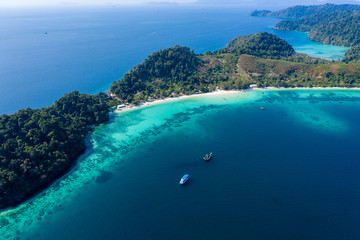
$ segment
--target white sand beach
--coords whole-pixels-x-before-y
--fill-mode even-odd
[[[253,89],[248,89],[250,90],[217,90],[212,92],[199,94],[185,95],[177,97],[170,97],[147,102],[141,103],[137,105],[126,105],[125,107],[118,109],[117,109],[113,112],[124,112],[136,109],[138,108],[150,106],[160,104],[165,102],[174,101],[178,101],[182,99],[186,99],[196,97],[211,96],[220,95],[224,95],[248,91]]]

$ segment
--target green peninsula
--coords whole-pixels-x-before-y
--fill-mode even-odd
[[[162,50],[149,56],[144,62],[127,73],[123,79],[112,83],[110,91],[119,101],[135,104],[152,99],[208,92],[218,89],[246,89],[252,84],[262,87],[272,86],[277,87],[360,87],[360,65],[356,63],[344,63],[324,60],[295,52],[291,45],[274,35],[267,33],[259,33],[252,35],[238,37],[230,41],[227,47],[214,52],[207,52],[203,54],[196,54],[188,48],[178,46]]]
[[[0,177],[0,208],[4,208],[18,204],[50,184],[69,170],[77,158],[86,148],[84,138],[92,126],[106,122],[109,118],[109,107],[106,103],[110,100],[105,93],[94,95],[81,94],[76,91],[66,95],[55,102],[52,106],[40,109],[24,109],[19,111],[15,114],[8,115],[4,114],[0,116]]]

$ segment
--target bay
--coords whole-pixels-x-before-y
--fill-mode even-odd
[[[15,209],[1,214],[0,219],[1,224],[0,233],[5,239],[122,239],[267,239],[358,239],[360,235],[358,227],[360,174],[357,148],[360,132],[358,121],[360,114],[360,90],[259,90],[218,95],[200,96],[171,101],[114,115],[110,123],[97,128],[88,141],[92,144],[71,172],[33,200]],[[177,183],[185,173],[190,173],[190,181],[182,188]],[[202,156],[212,150],[214,157],[208,164],[202,160]]]

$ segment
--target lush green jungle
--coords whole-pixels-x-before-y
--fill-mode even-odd
[[[97,95],[80,94],[76,91],[66,95],[55,102],[52,106],[40,109],[24,109],[19,111],[15,114],[7,115],[3,114],[0,118],[0,204],[0,208],[8,207],[19,203],[43,188],[47,186],[64,173],[71,167],[75,160],[86,148],[84,139],[86,134],[90,129],[92,125],[96,125],[107,121],[109,117],[109,99],[105,93],[101,93]]]
[[[18,204],[50,184],[69,170],[79,155],[86,149],[85,140],[86,134],[96,125],[106,122],[109,117],[109,108],[122,102],[135,104],[160,98],[209,92],[218,89],[247,89],[252,83],[260,87],[360,87],[360,63],[355,63],[359,52],[359,47],[354,47],[347,54],[346,62],[323,60],[295,52],[291,45],[274,35],[267,33],[258,33],[253,35],[238,37],[230,41],[227,47],[214,52],[207,52],[203,54],[196,54],[187,47],[176,46],[153,53],[142,63],[132,69],[121,79],[110,86],[109,94],[101,93],[94,95],[81,94],[77,92],[73,92],[62,97],[51,106],[40,109],[25,109],[10,115],[3,114],[0,118],[0,200],[0,208],[4,208]]]
[[[348,50],[345,54],[345,61],[347,62],[351,61],[349,62],[360,62],[360,47],[359,45],[354,47],[353,47]]]
[[[313,40],[327,44],[342,46],[355,46],[360,44],[360,11],[343,11],[341,12],[335,12],[331,13],[317,14],[307,17],[292,21],[283,21],[278,24],[274,27],[275,29],[293,31],[299,31],[308,32],[308,36]]]
[[[304,6],[300,6],[289,8],[275,12],[271,12],[266,10],[253,12],[252,15],[257,16],[269,16],[293,19],[282,21],[273,27],[274,29],[290,31],[298,31],[307,32],[310,39],[326,44],[341,46],[352,47],[345,55],[344,61],[359,61],[360,57],[357,46],[360,45],[360,5],[344,5],[324,4],[326,5]]]

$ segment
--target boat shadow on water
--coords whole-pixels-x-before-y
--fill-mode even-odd
[[[178,186],[181,187],[185,187],[189,185],[192,185],[193,183],[191,179],[188,180],[184,183],[182,184],[178,183]]]

